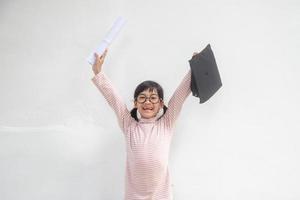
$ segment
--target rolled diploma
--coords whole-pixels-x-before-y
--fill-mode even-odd
[[[88,62],[92,65],[93,65],[95,61],[95,57],[94,55],[95,51],[98,55],[102,55],[107,47],[109,46],[116,37],[124,25],[126,21],[123,17],[119,16],[115,21],[109,32],[108,32],[104,38],[98,46],[90,55],[87,59]]]

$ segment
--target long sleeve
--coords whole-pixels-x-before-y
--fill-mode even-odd
[[[172,128],[175,122],[178,117],[184,102],[191,92],[191,71],[189,68],[189,70],[177,88],[170,99],[168,103],[168,108],[166,112],[164,117],[167,125],[168,127]]]
[[[106,100],[110,106],[114,111],[117,117],[119,126],[124,133],[126,133],[129,126],[133,118],[131,117],[130,113],[122,99],[119,95],[117,91],[111,82],[108,78],[103,72],[100,72],[94,76],[91,80],[103,95]]]

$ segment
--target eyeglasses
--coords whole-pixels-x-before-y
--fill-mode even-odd
[[[150,97],[148,97],[145,95],[142,94],[138,96],[136,100],[138,101],[136,102],[143,104],[141,103],[145,103],[147,100],[148,98],[150,102],[154,104],[158,103],[161,98],[159,98],[159,96],[155,94],[150,95]]]

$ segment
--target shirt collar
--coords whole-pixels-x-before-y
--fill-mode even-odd
[[[148,118],[141,118],[143,117],[139,118],[139,122],[146,123],[151,123],[155,122],[158,118],[158,116],[154,116],[156,117]]]

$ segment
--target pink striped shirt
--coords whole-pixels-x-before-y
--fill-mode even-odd
[[[173,200],[171,185],[171,180],[168,167],[169,150],[173,133],[174,124],[179,114],[185,100],[191,92],[190,86],[191,82],[191,70],[189,70],[173,94],[168,103],[168,108],[163,117],[157,120],[158,116],[149,119],[141,118],[139,122],[130,116],[130,112],[107,76],[102,72],[99,73],[91,79],[95,85],[103,95],[108,103],[114,111],[117,117],[119,126],[123,132],[126,142],[127,157],[126,166],[125,191],[125,200]]]

